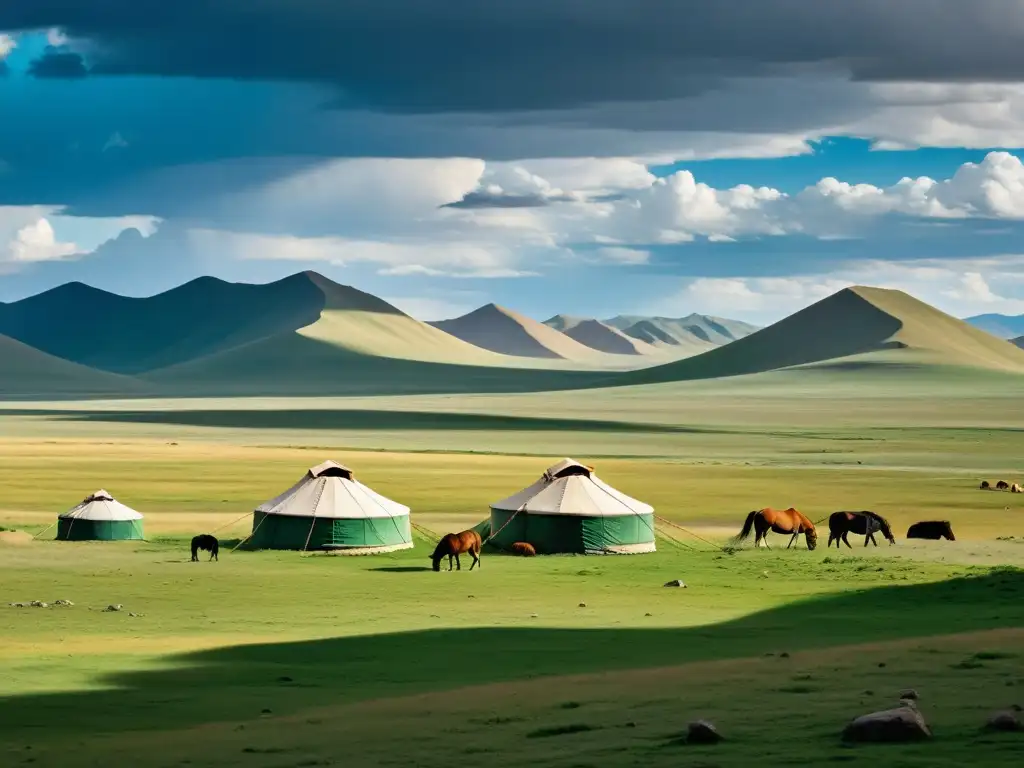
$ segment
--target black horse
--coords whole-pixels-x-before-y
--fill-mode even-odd
[[[832,514],[829,519],[830,536],[827,546],[831,546],[833,540],[840,548],[840,540],[852,549],[847,537],[849,533],[865,536],[865,548],[869,542],[878,546],[873,534],[881,532],[891,545],[895,543],[895,538],[892,533],[889,523],[882,516],[870,511],[849,512],[841,511]]]
[[[914,538],[918,539],[937,540],[944,538],[951,541],[956,541],[949,521],[922,521],[913,524],[909,527],[907,534],[908,539]]]
[[[193,562],[198,561],[198,551],[202,550],[211,552],[210,560],[219,560],[218,554],[219,552],[219,542],[215,537],[209,534],[203,534],[194,537],[191,542],[191,559]]]

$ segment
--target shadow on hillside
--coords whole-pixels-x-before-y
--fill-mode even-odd
[[[804,600],[719,624],[688,628],[599,629],[485,627],[427,630],[295,642],[227,647],[170,657],[162,669],[108,675],[96,682],[110,689],[11,696],[0,699],[0,738],[48,738],[54,730],[88,732],[176,727],[205,722],[252,719],[269,710],[276,716],[310,707],[523,678],[680,664],[695,661],[756,656],[839,645],[1024,626],[1024,570],[1005,569],[979,576],[926,584],[875,588]],[[870,664],[884,662],[884,656],[870,655]],[[893,671],[895,685],[901,683],[897,669]],[[637,594],[637,604],[642,611],[643,595]],[[258,597],[251,608],[259,611]]]
[[[717,433],[721,431],[656,424],[588,419],[569,419],[440,412],[372,410],[229,410],[103,411],[64,411],[32,409],[4,410],[7,415],[28,416],[44,416],[55,420],[116,423],[161,424],[180,426],[265,429],[352,430],[494,431],[501,430],[551,432],[575,431],[582,432],[649,433]]]

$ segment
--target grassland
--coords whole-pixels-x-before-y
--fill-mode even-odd
[[[40,766],[196,766],[435,765],[439,760],[500,766],[822,765],[833,761],[875,766],[1016,765],[1022,739],[979,733],[987,712],[1024,700],[1024,496],[977,490],[978,480],[1024,477],[1024,408],[1016,376],[882,362],[862,368],[825,367],[724,381],[515,396],[424,397],[7,403],[0,412],[0,526],[38,534],[86,493],[102,486],[146,515],[148,541],[141,544],[68,544],[0,534],[0,661],[0,763]],[[481,571],[437,574],[425,569],[429,542],[419,539],[415,550],[370,559],[224,551],[220,563],[188,563],[187,538],[215,528],[224,542],[246,535],[246,512],[297,480],[306,468],[328,457],[343,460],[371,487],[412,507],[416,522],[435,532],[463,528],[485,518],[487,503],[525,485],[562,454],[593,461],[602,477],[697,536],[662,522],[659,552],[650,556],[518,559],[486,554]],[[799,550],[721,552],[719,548],[750,508],[793,504],[817,521],[835,509],[876,509],[891,519],[901,541],[875,549]],[[912,747],[848,749],[837,735],[849,717],[892,704],[901,687],[916,687],[936,740]],[[728,740],[715,748],[680,747],[677,736],[697,716],[718,722]],[[901,537],[910,521],[950,519],[957,542],[907,542]],[[71,608],[8,608],[9,601],[73,600]],[[661,587],[678,577],[688,589]]]

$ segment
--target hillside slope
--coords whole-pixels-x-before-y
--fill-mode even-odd
[[[695,342],[706,342],[710,345],[719,346],[735,341],[759,330],[757,326],[739,321],[694,313],[682,318],[652,317],[622,315],[603,321],[608,325],[616,328],[628,335],[653,344],[678,345],[691,345]]]
[[[1012,340],[1013,344],[1022,349],[1024,349],[1024,336],[1020,336]]]
[[[488,304],[462,317],[430,323],[434,327],[476,346],[499,354],[519,357],[584,361],[597,360],[599,353],[554,328],[495,304]]]
[[[55,357],[9,337],[0,335],[0,397],[32,398],[75,397],[100,397],[136,394],[144,389],[141,383],[130,378],[93,369]]]
[[[605,353],[623,355],[651,355],[658,354],[658,349],[644,341],[627,335],[620,331],[597,320],[583,320],[564,332],[567,336],[588,347]]]
[[[279,333],[294,330],[315,322],[325,306],[325,295],[314,273],[300,273],[276,282],[261,285],[230,283],[209,277],[202,277],[154,297],[138,298],[120,296],[79,283],[70,283],[20,301],[0,306],[0,332],[59,358],[108,371],[134,374],[193,359]]]
[[[194,360],[150,372],[145,378],[182,394],[270,394],[295,395],[366,394],[429,392],[527,391],[549,387],[560,388],[592,380],[593,376],[565,371],[532,369],[518,359],[478,347],[410,316],[375,296],[335,283],[319,275],[310,276],[324,298],[324,308],[315,322],[294,331],[278,334]]]
[[[901,358],[908,362],[973,367],[1024,373],[1024,351],[899,291],[865,287],[856,287],[843,290],[756,333],[692,358],[622,375],[616,379],[619,384],[649,383],[734,376],[834,360],[886,350],[902,351]]]

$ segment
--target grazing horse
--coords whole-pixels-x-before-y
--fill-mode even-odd
[[[1001,490],[1008,490],[1010,486],[1007,482],[1003,480],[999,480],[996,484],[996,489]]]
[[[763,539],[765,544],[769,549],[766,537],[770,531],[782,534],[792,534],[787,549],[791,547],[801,533],[804,534],[808,550],[814,550],[817,542],[817,536],[814,524],[805,516],[794,508],[783,510],[766,508],[748,513],[741,531],[734,539],[738,543],[749,537],[751,530],[755,529],[755,548]]]
[[[533,545],[527,542],[515,542],[510,546],[510,551],[514,554],[526,557],[531,557],[536,556],[536,551]]]
[[[936,540],[943,538],[952,541],[956,541],[949,521],[923,521],[912,524],[907,533],[907,539],[915,538],[919,539]]]
[[[198,551],[202,550],[211,552],[210,560],[219,560],[218,554],[219,552],[219,542],[215,537],[209,534],[203,534],[194,537],[191,542],[191,559],[193,562],[198,561]]]
[[[830,533],[828,547],[834,540],[838,550],[841,541],[852,549],[847,537],[850,532],[865,536],[865,548],[869,542],[877,546],[874,534],[880,532],[891,544],[895,544],[895,538],[887,521],[879,515],[870,511],[850,512],[841,511],[833,513],[829,519],[829,525]]]
[[[434,571],[440,571],[441,560],[447,555],[449,562],[449,571],[452,571],[452,561],[454,557],[457,569],[461,570],[460,554],[468,552],[474,560],[469,570],[480,564],[480,552],[482,545],[482,540],[480,534],[472,528],[458,533],[450,533],[443,536],[430,557]]]

